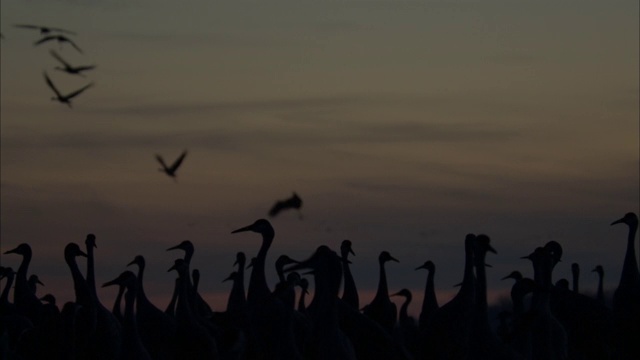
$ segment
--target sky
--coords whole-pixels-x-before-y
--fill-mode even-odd
[[[409,287],[415,295],[409,312],[418,315],[427,271],[413,271],[428,259],[436,264],[436,287],[441,304],[451,297],[462,278],[465,234],[488,234],[498,254],[488,254],[488,283],[491,302],[507,294],[511,283],[499,279],[516,269],[532,277],[531,263],[520,259],[551,239],[564,245],[563,262],[556,268],[553,279],[571,278],[571,263],[581,264],[581,290],[595,292],[598,277],[590,271],[599,263],[605,268],[605,289],[616,288],[626,245],[626,226],[608,226],[629,211],[640,212],[639,97],[639,2],[567,1],[563,2],[346,0],[342,1],[85,1],[3,0],[0,4],[1,177],[0,236],[2,253],[26,241],[34,250],[30,268],[45,284],[37,293],[54,293],[60,304],[73,299],[72,280],[62,254],[68,242],[83,243],[88,232],[97,235],[96,274],[98,285],[115,278],[138,253],[146,256],[145,290],[158,307],[167,306],[176,274],[166,271],[182,253],[164,251],[188,238],[197,248],[192,263],[202,274],[200,290],[216,310],[223,310],[231,284],[222,282],[232,270],[237,250],[255,257],[260,245],[259,234],[230,232],[265,217],[273,202],[298,193],[304,202],[300,212],[290,211],[269,219],[277,233],[266,262],[269,285],[276,286],[274,260],[281,254],[304,260],[322,243],[338,250],[343,238],[353,241],[352,270],[364,305],[371,299],[378,283],[377,255],[385,249],[401,262],[387,264],[390,292]],[[14,24],[38,24],[77,31],[72,38],[84,52],[51,43],[32,46],[41,36],[34,30],[15,28]],[[44,82],[44,71],[65,94],[92,82],[96,84],[73,100],[73,109],[49,99],[53,94]],[[158,171],[155,153],[172,161],[185,149],[189,151],[175,182]],[[98,65],[85,78],[58,72],[50,48],[74,65]],[[98,289],[101,302],[111,307],[116,289]],[[2,266],[19,267],[18,255],[1,255]]]

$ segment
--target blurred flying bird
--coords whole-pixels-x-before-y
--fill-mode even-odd
[[[45,71],[44,76],[47,84],[54,92],[57,96],[50,98],[53,100],[59,101],[60,103],[64,103],[71,107],[71,99],[78,95],[93,85],[93,82],[77,90],[66,95],[62,95],[52,82],[48,76]]]
[[[302,201],[300,197],[294,192],[291,198],[283,200],[277,201],[269,211],[269,216],[274,217],[282,211],[290,208],[295,209],[300,209],[302,205]]]
[[[185,150],[174,162],[170,167],[166,165],[165,161],[164,160],[161,155],[157,154],[156,153],[156,158],[160,163],[162,167],[162,168],[158,170],[161,171],[165,173],[169,176],[175,179],[176,179],[176,172],[182,163],[187,154],[187,150]]]
[[[50,50],[50,54],[65,67],[55,67],[55,69],[66,72],[70,74],[74,74],[79,75],[85,77],[82,73],[84,71],[95,69],[96,65],[74,66],[71,65],[62,58],[58,53],[53,50]]]
[[[60,44],[64,43],[68,43],[74,47],[78,52],[82,53],[82,50],[71,40],[65,36],[63,35],[48,35],[39,40],[35,42],[34,41],[34,46],[36,46],[49,41],[51,40],[55,40]]]
[[[52,32],[57,32],[69,34],[73,35],[77,34],[75,32],[59,28],[43,26],[34,25],[22,24],[18,24],[13,26],[20,28],[39,30],[41,34],[42,35],[46,35]]]

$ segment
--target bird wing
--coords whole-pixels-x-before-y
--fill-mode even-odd
[[[74,68],[75,70],[79,72],[89,70],[91,70],[97,67],[94,65],[88,65],[86,66],[79,66]]]
[[[78,52],[83,53],[81,49],[77,46],[77,44],[71,40],[65,37],[61,37],[65,40],[62,41],[65,41],[71,44]]]
[[[186,149],[175,161],[172,165],[170,169],[173,172],[175,172],[179,167],[183,161],[187,154],[187,153]]]
[[[83,87],[67,95],[66,96],[67,99],[70,99],[78,95],[90,87],[94,85],[94,83],[89,83]]]
[[[60,28],[51,27],[47,27],[48,30],[51,31],[56,31],[62,33],[66,33],[72,35],[76,35],[76,33],[72,31]]]
[[[269,216],[275,216],[283,210],[291,208],[298,209],[303,205],[301,200],[295,192],[291,198],[285,200],[277,201],[273,206],[269,212]]]
[[[157,154],[155,156],[157,160],[158,161],[159,161],[162,166],[164,170],[168,169],[168,168],[161,155]]]
[[[41,28],[40,26],[24,24],[17,24],[13,26],[19,28],[35,29],[39,29]]]
[[[269,212],[269,216],[273,217],[286,208],[286,202],[284,201],[277,201],[272,207]]]
[[[46,73],[45,71],[44,75],[47,85],[53,90],[58,98],[61,98],[62,96],[50,79]]]
[[[50,54],[57,60],[61,63],[67,68],[71,68],[71,65],[64,60],[58,53],[53,50],[50,50]]]
[[[53,35],[48,35],[50,36],[46,36],[35,42],[34,41],[34,46],[41,44],[48,41],[56,39],[57,37]]]

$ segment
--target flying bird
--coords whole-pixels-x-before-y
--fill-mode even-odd
[[[75,32],[59,28],[43,26],[24,24],[18,24],[13,26],[20,28],[39,30],[42,35],[46,35],[52,32],[56,32],[65,33],[73,35],[77,34]]]
[[[302,205],[302,201],[300,197],[294,192],[290,198],[283,200],[277,201],[269,211],[269,217],[275,217],[279,213],[284,210],[289,209],[300,209]]]
[[[65,67],[59,67],[58,65],[55,69],[66,72],[70,74],[74,74],[84,76],[81,72],[94,69],[97,66],[93,65],[77,66],[72,66],[61,57],[58,53],[53,50],[50,50],[50,54]]]
[[[177,170],[181,165],[183,161],[187,154],[187,153],[186,149],[174,162],[171,166],[167,166],[164,160],[161,155],[157,154],[156,153],[156,158],[160,163],[162,167],[162,168],[158,170],[161,171],[165,173],[169,176],[175,179],[176,179],[176,172]]]
[[[74,47],[78,52],[82,53],[82,50],[70,39],[63,35],[48,35],[39,40],[35,42],[34,41],[34,46],[40,45],[41,44],[52,40],[56,40],[59,44],[66,43],[64,42],[68,43]]]
[[[60,101],[58,102],[66,104],[71,108],[71,99],[78,95],[94,84],[90,83],[79,89],[66,95],[62,95],[53,83],[45,72],[44,75],[47,84],[54,92],[57,96],[50,98],[53,100]]]

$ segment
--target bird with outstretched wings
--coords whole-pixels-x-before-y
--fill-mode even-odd
[[[163,172],[169,176],[175,179],[176,179],[176,172],[181,165],[185,158],[187,154],[187,153],[186,149],[173,163],[171,166],[167,166],[167,165],[162,156],[158,154],[155,156],[157,160],[161,165],[162,167],[159,171]]]
[[[290,198],[284,200],[280,200],[275,203],[272,207],[269,212],[269,217],[274,217],[282,211],[289,209],[295,209],[299,210],[302,205],[302,201],[300,197],[294,192]]]

